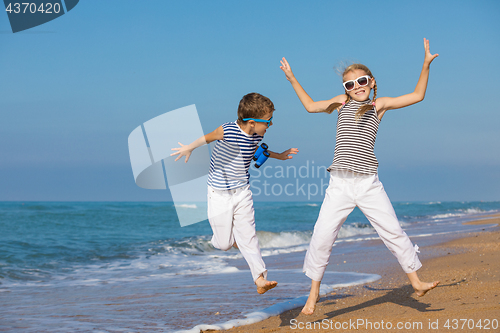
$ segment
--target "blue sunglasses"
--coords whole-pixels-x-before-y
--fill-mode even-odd
[[[273,116],[268,120],[260,119],[248,118],[244,118],[243,121],[253,120],[257,122],[260,122],[267,123],[267,127],[269,127],[271,122],[273,118]]]

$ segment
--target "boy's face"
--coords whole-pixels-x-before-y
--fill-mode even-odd
[[[255,133],[263,137],[269,127],[273,125],[271,118],[272,118],[273,114],[274,111],[272,111],[267,113],[262,117],[257,119],[270,120],[271,120],[271,122],[270,123],[262,122],[254,122],[254,133]]]

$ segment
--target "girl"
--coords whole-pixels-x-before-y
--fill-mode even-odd
[[[280,67],[284,72],[306,110],[311,113],[338,111],[336,142],[333,162],[328,169],[330,173],[330,181],[314,230],[310,245],[306,255],[303,270],[312,281],[310,293],[302,312],[309,315],[313,313],[319,297],[320,284],[330,257],[333,244],[342,225],[352,210],[358,206],[373,226],[385,244],[398,260],[403,270],[407,275],[417,295],[421,296],[438,285],[439,281],[428,283],[420,281],[416,271],[422,266],[417,256],[418,246],[414,247],[406,234],[401,228],[391,203],[377,175],[378,162],[373,151],[379,123],[387,110],[402,108],[424,100],[428,80],[430,64],[439,54],[430,54],[429,41],[424,38],[425,57],[422,70],[414,92],[394,98],[386,97],[377,98],[377,84],[370,70],[364,65],[354,64],[346,68],[342,75],[345,94],[323,101],[313,101],[296,79],[286,59],[282,59]],[[368,99],[373,88],[373,100]]]

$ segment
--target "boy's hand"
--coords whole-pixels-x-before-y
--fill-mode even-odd
[[[180,155],[174,160],[177,161],[183,156],[186,156],[185,163],[187,163],[189,158],[191,154],[194,149],[190,148],[189,145],[184,145],[179,142],[177,143],[182,147],[177,148],[173,148],[170,150],[177,150],[177,152],[170,155],[171,156]]]
[[[428,65],[430,65],[433,60],[437,57],[440,55],[438,54],[434,54],[433,56],[430,52],[429,39],[428,41],[425,37],[424,39],[424,43],[425,55],[424,63]]]
[[[291,148],[285,151],[280,154],[277,154],[277,159],[284,160],[291,159],[294,157],[290,155],[293,154],[297,154],[299,150],[296,148]]]
[[[281,64],[280,68],[282,69],[286,76],[287,80],[291,81],[294,77],[294,75],[292,71],[290,66],[285,58],[283,57],[281,61],[280,60]]]

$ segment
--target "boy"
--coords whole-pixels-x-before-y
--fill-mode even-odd
[[[205,144],[218,140],[212,153],[208,178],[208,218],[213,231],[212,244],[216,248],[226,251],[233,247],[238,248],[249,265],[258,294],[262,294],[276,286],[277,281],[267,281],[267,271],[261,255],[255,228],[253,201],[249,183],[249,168],[255,151],[267,130],[272,124],[274,106],[270,99],[257,93],[246,94],[241,100],[238,109],[238,121],[225,123],[212,132],[199,138],[189,145],[184,145],[179,142],[180,147],[171,149],[178,151],[170,156],[179,155],[175,160],[179,160],[182,156],[186,156],[185,162],[187,162],[193,150]],[[291,148],[279,154],[269,151],[270,157],[282,160],[292,159],[291,154],[297,154],[298,149]]]

